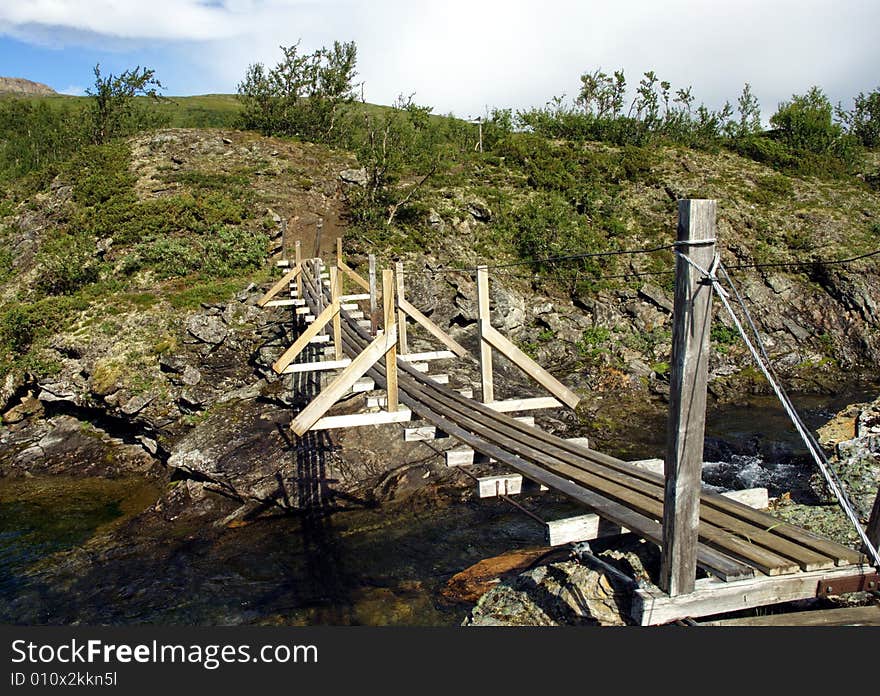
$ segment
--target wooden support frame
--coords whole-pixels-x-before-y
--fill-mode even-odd
[[[403,356],[408,353],[408,346],[406,324],[406,315],[404,311],[398,307],[397,314],[399,355]],[[395,262],[395,276],[397,299],[405,299],[405,282],[402,262]]]
[[[341,373],[306,406],[294,419],[291,424],[291,428],[297,435],[301,436],[311,429],[314,424],[371,368],[373,364],[396,346],[397,337],[395,328],[392,326],[372,341],[364,351],[354,358],[348,367]]]
[[[296,240],[295,245],[295,266],[302,268],[302,245],[301,240]],[[302,288],[302,278],[301,274],[296,277],[296,287],[297,297],[303,297]]]
[[[337,266],[331,266],[329,272],[331,287],[331,305],[334,309],[333,322],[333,341],[335,352],[335,361],[341,361],[343,357],[341,330],[341,303],[340,299],[342,292],[342,276],[338,271]]]
[[[394,308],[394,274],[389,268],[383,271],[383,287],[384,331],[385,335],[397,334],[397,327]],[[387,402],[387,411],[392,412],[398,411],[397,346],[396,342],[385,354],[386,370]]]
[[[482,396],[482,403],[487,404],[494,402],[494,389],[492,355],[491,345],[486,340],[486,328],[491,328],[488,273],[488,267],[484,265],[477,268],[478,318],[478,332],[480,344],[480,365]]]
[[[285,289],[289,289],[290,283],[295,279],[298,284],[301,283],[302,266],[298,263],[290,270],[267,291],[257,302],[257,306],[263,308],[280,292]]]
[[[339,312],[338,307],[330,304],[306,329],[272,366],[272,368],[276,373],[281,374],[312,341],[321,331],[334,317]]]
[[[370,306],[369,310],[370,318],[370,335],[376,337],[379,323],[378,306],[376,259],[374,254],[369,254],[368,260],[369,262],[369,294]]]
[[[478,328],[480,340],[480,363],[483,394],[483,402],[490,407],[495,400],[493,378],[492,349],[497,350],[527,375],[569,408],[575,409],[580,401],[580,397],[554,377],[546,370],[528,356],[492,326],[490,321],[489,280],[487,266],[479,266],[477,270],[478,316]]]
[[[681,256],[685,256],[704,270],[710,268],[715,255],[716,215],[716,200],[680,200],[677,238],[676,281],[673,318],[673,342],[671,368],[663,524],[663,536],[659,587],[670,596],[687,594],[694,591],[699,534],[701,477],[706,408],[711,316],[712,285]]]
[[[397,305],[404,313],[426,329],[429,333],[440,341],[456,355],[460,357],[466,357],[469,355],[468,351],[441,329],[419,310],[404,298],[398,298]]]
[[[880,548],[880,487],[874,501],[867,525],[866,532],[868,539],[875,548]],[[863,549],[866,553],[868,549]]]

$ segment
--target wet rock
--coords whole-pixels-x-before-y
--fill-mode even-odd
[[[2,422],[8,425],[19,423],[30,417],[42,415],[43,411],[43,404],[33,396],[33,392],[29,392],[22,397],[18,405],[14,406],[3,414]]]
[[[188,320],[186,326],[189,334],[199,341],[212,345],[216,345],[222,343],[226,338],[228,334],[228,330],[219,316],[215,316],[195,315]]]
[[[277,406],[251,401],[234,401],[213,409],[206,419],[172,445],[168,465],[210,482],[215,488],[243,500],[254,500],[289,508],[300,507],[300,482],[321,478],[320,451],[313,454],[312,469],[304,465],[300,468],[300,455],[293,448],[289,435],[290,412]]]

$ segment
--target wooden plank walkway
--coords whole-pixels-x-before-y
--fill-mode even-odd
[[[397,357],[393,363],[401,403],[415,416],[488,458],[508,467],[524,477],[554,489],[579,502],[604,519],[662,546],[665,477],[519,422],[496,403],[483,404],[442,385],[416,370],[411,361]],[[642,624],[666,623],[680,618],[702,616],[814,596],[820,583],[873,574],[863,554],[721,495],[705,491],[699,497],[699,520],[696,553],[698,565],[710,574],[697,582],[693,592],[672,597],[656,588],[634,589],[634,616]],[[376,340],[344,308],[339,308],[343,350],[353,362]],[[305,295],[316,316],[332,310],[325,297],[314,297],[320,290],[305,267],[302,274]],[[365,372],[378,388],[385,387],[389,367],[381,359]],[[295,343],[296,347],[314,332],[311,328]]]

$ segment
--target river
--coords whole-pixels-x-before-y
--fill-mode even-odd
[[[470,606],[443,602],[438,593],[452,575],[478,561],[513,549],[543,546],[543,528],[499,499],[440,503],[415,504],[394,509],[360,509],[307,518],[291,516],[268,517],[245,525],[208,532],[172,522],[132,539],[114,532],[160,498],[162,487],[139,479],[40,478],[0,479],[0,622],[32,624],[120,624],[143,623],[215,625],[258,624],[311,625],[453,625],[461,622]],[[772,496],[785,492],[808,499],[810,467],[805,451],[777,401],[756,396],[747,403],[712,407],[707,414],[705,482],[725,488],[768,486]],[[794,402],[810,428],[823,424],[842,406],[877,396],[878,386],[864,383],[834,397],[798,395]],[[609,452],[632,459],[662,456],[665,422],[659,416],[638,430],[638,436],[604,443]],[[572,511],[571,505],[544,495],[532,495],[524,502],[547,519]]]

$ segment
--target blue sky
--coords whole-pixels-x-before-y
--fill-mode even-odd
[[[30,78],[65,92],[79,92],[93,83],[92,67],[99,62],[105,72],[117,72],[137,65],[153,67],[169,95],[233,92],[249,62],[275,63],[279,46],[301,41],[308,52],[337,39],[358,42],[360,78],[368,101],[391,103],[398,93],[416,93],[416,101],[433,106],[436,112],[476,117],[488,106],[519,108],[542,104],[557,94],[574,95],[582,72],[624,67],[631,87],[650,68],[676,88],[691,85],[697,99],[716,109],[727,99],[734,101],[748,80],[767,118],[781,101],[818,83],[833,101],[848,104],[856,93],[880,87],[879,1],[875,0],[740,0],[726,3],[698,0],[643,1],[535,0],[419,2],[415,0],[150,0],[4,0],[0,6],[0,75]]]

